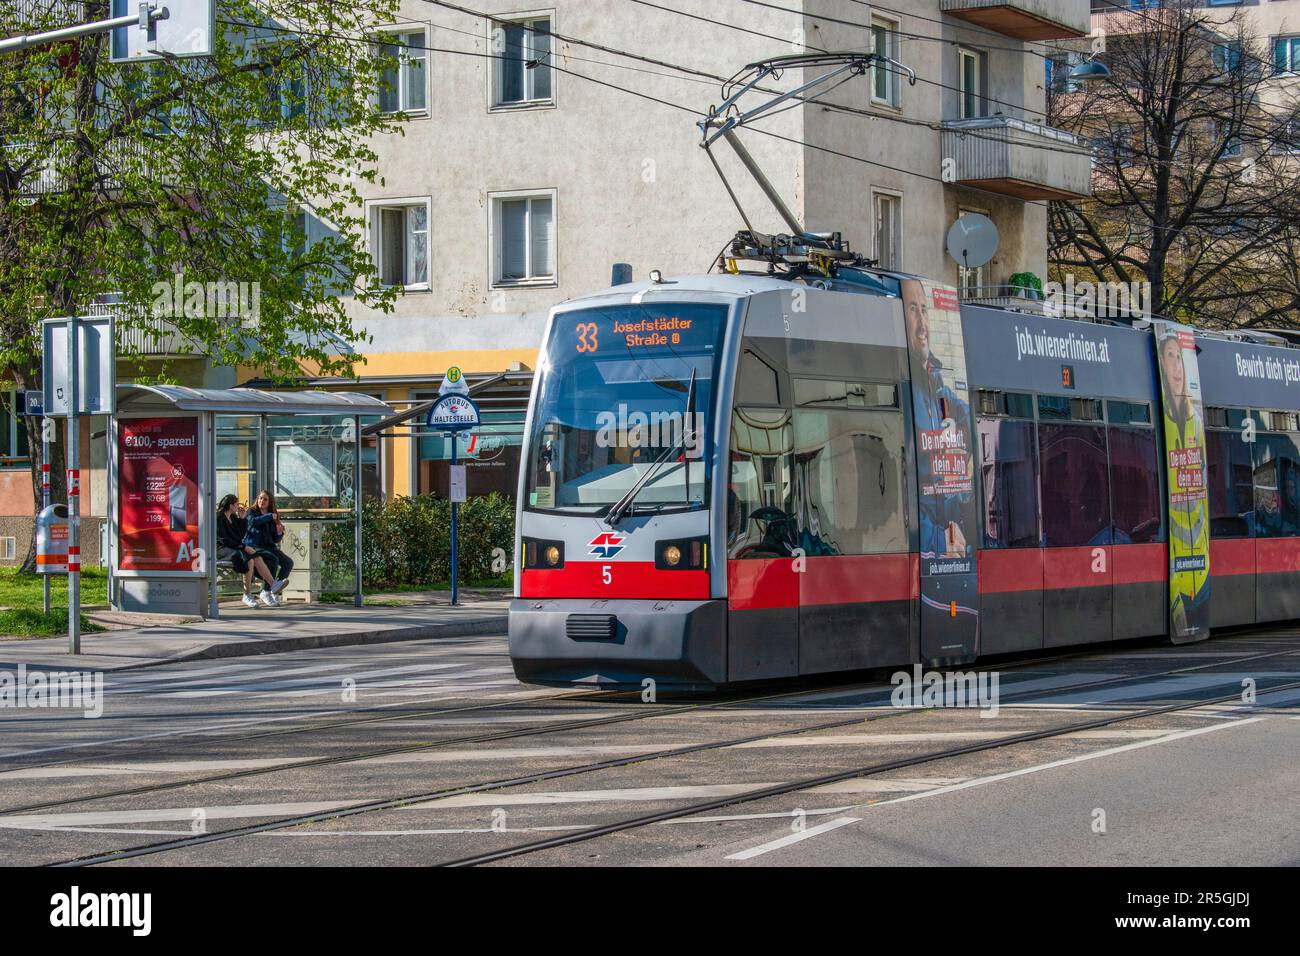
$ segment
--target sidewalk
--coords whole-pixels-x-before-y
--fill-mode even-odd
[[[68,637],[0,641],[0,669],[12,669],[23,663],[30,667],[66,669],[120,670],[182,661],[268,654],[294,650],[506,632],[509,598],[497,598],[451,607],[446,605],[368,606],[361,608],[334,604],[288,605],[272,610],[251,611],[238,606],[223,606],[220,619],[82,634],[80,656],[68,655]]]

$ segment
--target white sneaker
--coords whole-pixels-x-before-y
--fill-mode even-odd
[[[283,579],[279,579],[274,582],[271,588],[272,594],[278,595],[287,585],[289,582],[287,577]]]
[[[258,606],[257,600],[251,594],[246,592],[242,597],[242,602],[245,606],[253,608]]]
[[[258,599],[265,607],[275,607],[278,602],[274,596],[264,589],[259,595]]]

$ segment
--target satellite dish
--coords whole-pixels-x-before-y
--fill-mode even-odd
[[[951,227],[947,235],[947,253],[958,265],[968,269],[981,267],[989,262],[997,252],[999,240],[997,228],[989,218],[981,214],[969,213],[961,215]]]

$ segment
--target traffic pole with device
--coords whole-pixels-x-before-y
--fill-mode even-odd
[[[67,474],[68,526],[68,618],[69,654],[80,654],[80,558],[79,554],[80,526],[79,424],[78,413],[79,389],[78,322],[75,313],[68,318],[67,331],[68,360]]]

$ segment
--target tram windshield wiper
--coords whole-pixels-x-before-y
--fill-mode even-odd
[[[645,472],[610,509],[605,520],[612,527],[616,526],[630,509],[636,498],[641,491],[659,471],[661,467],[679,451],[685,449],[689,441],[695,441],[696,431],[691,427],[693,416],[690,412],[694,409],[695,401],[697,370],[692,368],[687,394],[686,407],[688,411],[685,416],[681,434],[676,442],[659,455]],[[689,483],[687,483],[687,493],[689,493]]]

